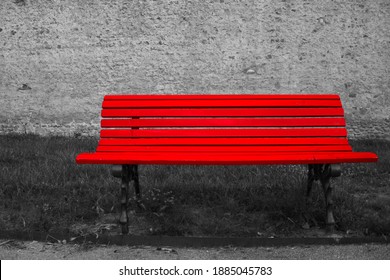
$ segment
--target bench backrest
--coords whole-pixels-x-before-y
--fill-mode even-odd
[[[101,124],[101,137],[97,151],[103,152],[116,151],[132,151],[138,147],[145,146],[152,151],[154,147],[160,150],[162,145],[167,149],[179,146],[184,150],[194,147],[204,146],[204,150],[210,149],[214,151],[224,146],[240,146],[240,152],[246,145],[250,152],[253,146],[257,146],[255,151],[274,152],[351,151],[347,138],[347,134],[343,108],[339,96],[334,94],[320,95],[316,94],[288,95],[251,95],[108,95],[104,97]]]

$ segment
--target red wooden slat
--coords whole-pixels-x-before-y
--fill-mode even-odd
[[[261,145],[271,146],[278,145],[348,145],[348,138],[289,138],[285,138],[104,138],[100,139],[99,144],[100,146],[105,145],[134,145],[145,146],[162,145],[173,146],[200,145],[215,146],[250,145],[248,146]]]
[[[269,107],[283,108],[292,107],[341,107],[341,103],[340,100],[293,100],[295,99],[287,100],[282,99],[274,100],[243,100],[239,99],[235,100],[201,100],[192,99],[188,100],[135,100],[127,101],[123,100],[119,101],[103,101],[103,109],[122,108],[196,108],[209,108],[222,107],[226,108],[229,107],[252,108],[256,107],[260,108]]]
[[[103,119],[101,122],[101,127],[107,128],[112,127],[305,127],[338,126],[345,126],[345,118],[264,118],[236,118],[232,119],[222,118],[206,118],[198,119],[194,118],[180,119]]]
[[[342,128],[315,128],[291,129],[286,129],[155,129],[133,130],[130,129],[126,130],[122,129],[114,130],[111,129],[101,130],[100,137],[283,137],[281,136],[290,137],[345,137],[347,134],[346,129]]]
[[[265,153],[297,152],[319,152],[352,151],[352,148],[348,145],[334,145],[330,146],[148,146],[97,146],[97,152],[138,152],[143,153],[152,152],[156,153],[157,152],[176,152],[197,153],[202,152],[215,153],[219,152],[228,153],[256,153],[260,152]]]
[[[228,109],[102,109],[102,117],[177,117],[251,117],[249,116],[258,117],[287,117],[291,116],[298,117],[333,116],[343,116],[344,112],[342,108],[271,108],[255,109],[251,108],[243,109],[232,108]]]
[[[360,152],[340,152],[310,153],[266,154],[240,154],[234,155],[227,153],[193,153],[189,154],[175,153],[124,153],[82,153],[77,156],[76,161],[79,164],[167,164],[172,165],[176,164],[205,165],[247,165],[270,164],[310,164],[329,163],[368,162],[376,162],[378,158],[374,153]]]
[[[197,94],[170,94],[166,95],[156,94],[126,95],[120,94],[122,95],[105,95],[104,100],[163,100],[180,100],[191,99],[208,100],[235,99],[302,99],[306,100],[313,99],[333,99],[337,100],[340,99],[338,95],[334,94],[276,94],[278,95],[272,94],[205,94],[201,95]]]

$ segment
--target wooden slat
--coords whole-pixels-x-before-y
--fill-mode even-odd
[[[121,129],[115,130],[111,129],[101,130],[100,137],[284,137],[345,137],[347,134],[346,129],[342,128],[315,128],[297,129],[292,129],[153,129],[135,130],[127,129],[129,130]]]
[[[334,94],[276,94],[278,95],[272,94],[205,94],[201,95],[197,94],[171,94],[167,95],[155,94],[130,95],[120,95],[105,95],[104,100],[163,100],[182,100],[189,99],[210,100],[233,99],[302,99],[306,100],[315,99],[330,99],[337,100],[341,98],[338,95]]]
[[[268,108],[258,109],[248,108],[244,110],[242,109],[233,108],[229,109],[102,109],[102,117],[259,117],[257,116],[266,117],[308,117],[325,116],[329,117],[336,116],[343,116],[344,112],[342,108]]]
[[[273,107],[277,108],[302,107],[341,107],[341,100],[312,100],[292,99],[284,100],[286,99],[270,100],[243,100],[239,99],[235,100],[204,100],[190,99],[188,100],[134,100],[128,101],[124,100],[116,101],[103,101],[103,109],[122,108],[188,108],[219,108],[217,107],[226,108],[230,107],[241,108],[262,108]]]
[[[333,145],[331,146],[175,146],[112,146],[98,146],[97,152],[137,152],[141,153],[154,152],[171,152],[194,153],[202,152],[215,153],[221,152],[226,153],[256,153],[260,152],[265,153],[297,152],[325,152],[348,151],[352,151],[352,148],[348,145]]]
[[[378,158],[374,153],[362,152],[341,152],[307,153],[266,154],[257,153],[248,154],[212,153],[193,153],[189,154],[177,153],[122,153],[82,153],[77,156],[76,161],[79,164],[166,164],[173,165],[177,164],[200,165],[248,165],[271,164],[324,164],[356,162],[375,162]]]
[[[118,127],[319,127],[323,126],[327,127],[340,126],[345,126],[345,118],[336,118],[259,118],[236,118],[232,119],[222,118],[206,118],[198,119],[194,118],[178,119],[167,119],[169,118],[161,119],[103,119],[101,122],[101,127],[107,128]]]
[[[159,145],[176,146],[196,145],[201,146],[207,145],[208,146],[229,146],[238,145],[242,146],[245,145],[252,146],[265,145],[265,146],[290,145],[348,145],[348,138],[289,138],[243,138],[239,137],[237,138],[102,138],[99,142],[99,146],[107,145],[112,146],[122,145],[124,146],[128,145],[149,146]]]

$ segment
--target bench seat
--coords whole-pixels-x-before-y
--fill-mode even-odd
[[[372,153],[353,152],[348,142],[344,113],[339,96],[334,94],[289,94],[269,95],[247,94],[245,95],[108,95],[104,97],[102,114],[100,140],[95,153],[83,153],[77,156],[76,161],[80,164],[285,164],[314,164],[360,162],[374,162],[378,157]]]

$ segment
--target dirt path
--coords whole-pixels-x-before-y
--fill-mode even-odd
[[[342,245],[313,246],[264,247],[250,248],[231,247],[191,249],[193,248],[163,248],[148,246],[138,246],[134,247],[110,245],[90,245],[47,243],[32,241],[0,240],[0,259],[104,259],[108,260],[123,259],[234,259],[357,259],[383,259],[390,260],[390,246],[385,244]]]

